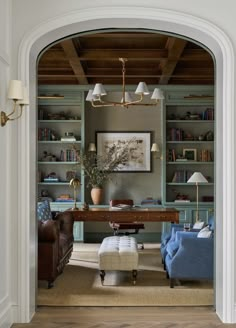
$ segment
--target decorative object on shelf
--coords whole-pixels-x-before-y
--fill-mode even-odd
[[[96,132],[97,148],[97,153],[100,158],[105,157],[111,152],[113,153],[113,157],[119,155],[117,154],[122,153],[123,149],[126,148],[128,152],[127,153],[128,156],[124,162],[120,162],[118,166],[115,167],[115,171],[124,172],[151,172],[151,132],[124,132],[126,131],[118,132],[104,131]]]
[[[96,152],[96,147],[95,143],[89,143],[88,152]]]
[[[83,204],[81,209],[84,211],[90,210],[89,209],[89,205],[86,203]]]
[[[75,177],[76,178],[71,179],[69,185],[70,183],[71,188],[72,186],[74,190],[74,208],[73,206],[72,210],[78,210],[76,202],[76,192],[77,190],[80,186],[80,181],[79,179]]]
[[[205,140],[208,141],[213,141],[214,139],[214,135],[213,131],[208,131],[205,135]]]
[[[55,172],[52,172],[46,176],[43,180],[45,181],[43,182],[58,182],[59,180],[59,179],[56,174]]]
[[[29,100],[26,89],[23,85],[22,81],[18,80],[11,80],[9,85],[8,92],[8,99],[12,99],[13,101],[13,111],[9,114],[7,116],[6,112],[2,111],[1,112],[1,125],[2,127],[6,125],[7,121],[12,121],[17,119],[21,117],[23,109],[24,106],[29,105]],[[20,106],[20,111],[18,115],[16,114],[18,105]],[[15,114],[16,116],[13,115]]]
[[[157,143],[153,143],[151,148],[151,152],[154,154],[154,158],[158,159],[162,159],[161,155],[159,158],[158,155],[160,153],[160,149]]]
[[[155,88],[151,97],[151,99],[155,101],[154,103],[142,103],[143,99],[145,95],[149,95],[150,93],[145,82],[139,82],[138,86],[135,92],[135,94],[139,96],[138,99],[132,99],[131,94],[126,91],[125,80],[126,71],[125,64],[129,59],[123,58],[119,58],[122,64],[122,98],[120,102],[116,102],[106,101],[101,98],[107,94],[101,82],[96,84],[95,85],[94,90],[90,89],[86,98],[86,101],[90,101],[93,107],[104,107],[113,106],[111,107],[119,106],[127,108],[132,105],[152,106],[156,106],[160,100],[164,99],[163,91],[158,88]]]
[[[194,172],[192,176],[188,179],[187,183],[195,183],[196,185],[196,201],[197,205],[196,214],[196,222],[199,221],[199,206],[198,202],[199,204],[198,198],[199,194],[198,196],[198,184],[204,183],[208,183],[207,179],[203,176],[201,172]]]
[[[184,158],[185,158],[190,161],[197,161],[197,150],[195,149],[183,149],[183,154]]]
[[[41,157],[40,161],[45,162],[56,162],[57,160],[57,159],[56,155],[54,155],[50,153],[49,154],[46,150],[45,152],[44,150],[42,158]]]
[[[66,171],[66,181],[70,181],[74,178],[76,177],[76,171],[74,170],[72,171]]]

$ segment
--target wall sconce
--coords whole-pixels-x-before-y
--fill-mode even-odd
[[[18,80],[11,80],[9,85],[8,92],[8,99],[12,99],[14,103],[13,104],[13,111],[9,114],[7,116],[6,112],[2,111],[1,112],[1,125],[2,127],[6,125],[7,121],[11,120],[15,120],[21,117],[23,108],[23,106],[28,105],[29,105],[29,101],[26,88],[24,87],[23,86],[22,81]],[[17,111],[18,104],[20,106],[20,110],[19,114],[14,117],[12,117]]]
[[[96,147],[95,143],[89,143],[88,151],[91,152],[96,152]]]
[[[160,149],[157,143],[153,143],[151,149],[151,151],[154,155],[155,153],[155,158],[159,159],[163,159],[162,158],[161,156],[159,157],[158,158],[158,153],[160,153]]]

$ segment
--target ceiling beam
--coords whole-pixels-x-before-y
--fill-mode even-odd
[[[176,67],[185,47],[187,43],[187,41],[185,40],[172,37],[169,37],[167,41],[166,47],[168,50],[168,58],[165,62],[161,62],[159,66],[162,71],[163,76],[159,78],[159,84],[168,84],[168,82]]]
[[[61,42],[61,45],[69,62],[71,67],[74,72],[79,84],[88,84],[88,81],[86,77],[85,78],[85,73],[82,66],[73,43],[72,39],[70,39]]]

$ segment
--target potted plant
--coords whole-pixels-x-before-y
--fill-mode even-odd
[[[112,146],[104,156],[99,156],[94,152],[88,152],[85,154],[81,154],[80,159],[81,164],[84,171],[85,176],[87,180],[87,187],[91,187],[91,197],[95,205],[100,204],[102,197],[102,193],[103,187],[106,182],[111,179],[110,174],[115,171],[118,171],[120,167],[122,167],[127,162],[128,158],[128,149],[129,148],[125,147],[118,152],[117,151],[115,146]]]

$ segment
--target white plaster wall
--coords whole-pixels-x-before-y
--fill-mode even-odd
[[[5,0],[0,0],[0,94],[0,106],[5,107],[6,99],[1,95],[6,93],[6,89],[8,77],[8,68],[10,64],[10,76],[16,78],[20,69],[17,65],[19,46],[25,36],[33,31],[35,28],[49,20],[68,13],[87,8],[88,12],[91,8],[96,7],[100,8],[104,6],[109,8],[115,6],[122,8],[124,6],[134,6],[133,13],[137,7],[164,9],[172,10],[193,15],[213,23],[228,35],[231,40],[235,51],[236,43],[236,23],[234,15],[236,7],[236,0],[227,0],[227,6],[226,2],[211,0],[190,0],[186,2],[186,0],[146,0],[145,3],[141,0],[120,0],[96,0],[92,1],[78,0],[40,0],[12,0],[12,43],[9,48],[9,42],[10,38],[8,29],[11,25],[9,22],[9,8],[11,1]],[[23,129],[27,127],[23,118],[23,123],[20,127],[19,136],[18,133],[18,122],[9,123],[9,126],[0,129],[0,143],[1,151],[0,164],[1,174],[0,194],[4,196],[0,198],[1,216],[0,245],[0,278],[0,327],[8,327],[10,323],[9,310],[11,304],[18,306],[21,302],[16,291],[20,289],[20,284],[24,278],[17,276],[19,265],[17,261],[17,255],[16,248],[21,249],[17,239],[17,231],[29,228],[27,227],[18,227],[17,205],[19,200],[25,195],[18,195],[17,174],[17,164],[24,148],[17,150],[18,138],[24,133]],[[18,321],[24,321],[24,318],[29,318],[30,314],[21,313],[21,315],[18,310]],[[10,289],[8,279],[10,271],[11,273],[11,283],[12,289]],[[33,124],[29,130],[28,135],[29,139],[31,131],[35,128]],[[34,262],[32,258],[31,269],[34,274]],[[235,234],[235,228],[232,228],[232,238]],[[34,281],[33,276],[31,276],[31,282],[33,287]],[[30,253],[30,250],[25,250],[27,257]],[[31,226],[32,230],[30,233],[34,234],[34,227]],[[34,254],[34,245],[32,245],[32,254]],[[10,48],[12,54],[10,63]],[[217,245],[220,251],[222,245]],[[29,313],[33,314],[33,307]],[[207,39],[202,41],[207,44]],[[236,273],[236,267],[232,268]],[[223,227],[219,224],[218,229]],[[236,291],[232,290],[234,296]],[[232,66],[232,70],[236,69]],[[223,220],[227,220],[226,216]]]
[[[12,146],[11,141],[14,133],[11,125],[3,127],[5,128],[0,127],[0,147],[1,151],[0,162],[0,170],[1,174],[0,183],[0,264],[0,327],[9,327],[14,320],[14,312],[13,299],[17,299],[13,295],[13,286],[15,291],[17,290],[16,277],[14,281],[10,279],[10,274],[13,262],[16,258],[11,252],[13,243],[17,240],[13,237],[14,233],[12,230],[14,224],[11,215],[10,202],[14,203],[16,197],[15,186],[12,190],[12,178],[14,178],[14,173],[11,177],[9,163],[12,153]],[[11,103],[7,101],[6,95],[9,78],[10,78],[11,50],[10,44],[11,40],[11,2],[7,0],[0,0],[0,109],[7,112],[11,111]],[[17,172],[16,165],[15,166],[15,172]]]

